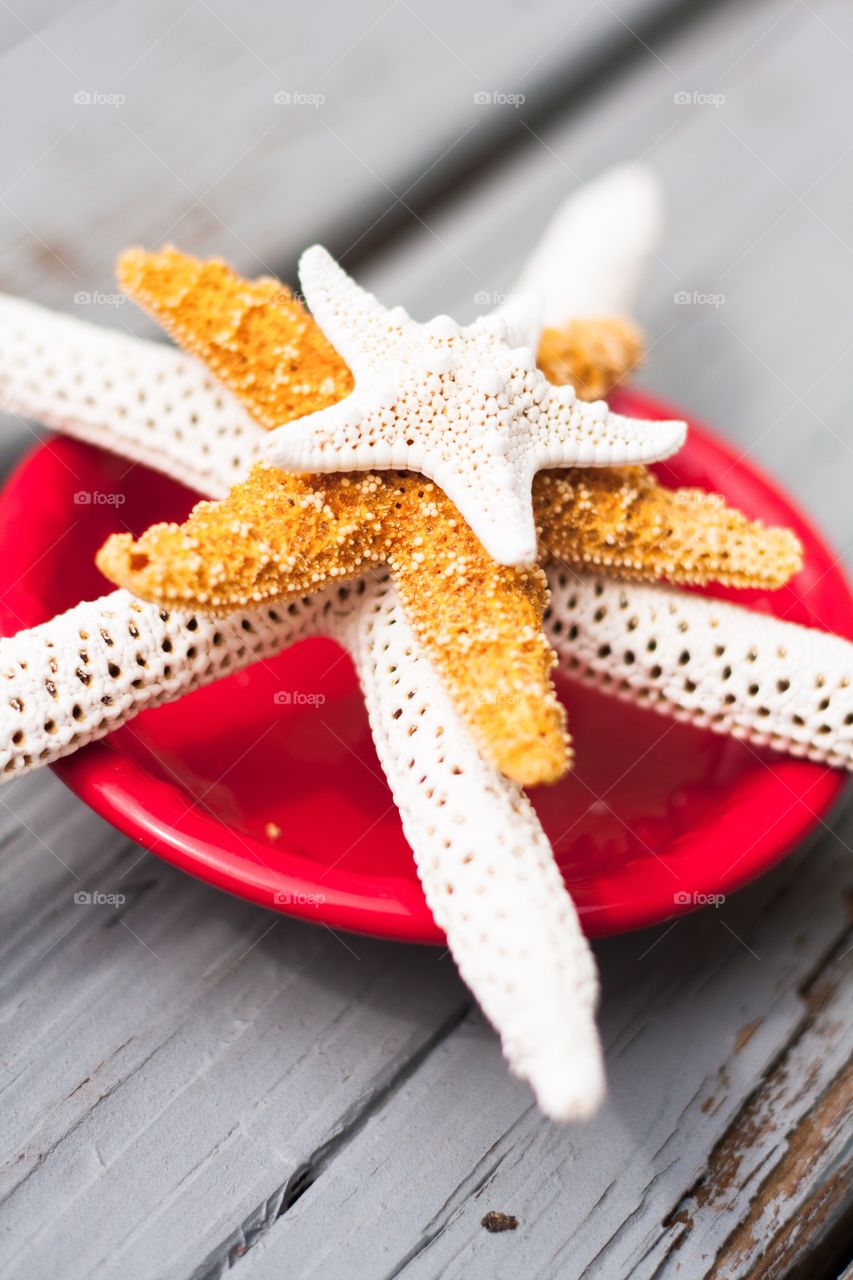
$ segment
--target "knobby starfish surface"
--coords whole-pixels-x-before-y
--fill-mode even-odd
[[[141,709],[169,700],[314,633],[333,634],[351,650],[365,693],[373,734],[413,852],[427,900],[464,975],[499,1032],[511,1069],[530,1081],[546,1114],[565,1119],[590,1113],[602,1095],[603,1078],[594,1018],[596,987],[594,964],[544,834],[524,794],[483,758],[448,695],[449,686],[409,624],[391,582],[380,572],[278,606],[264,605],[222,617],[144,603],[121,590],[0,643],[0,670],[7,680],[8,699],[0,701],[0,764],[7,778],[66,754],[127,721]],[[610,580],[551,561],[547,567],[552,596],[544,624],[563,664],[617,694],[762,743],[851,767],[853,760],[853,649],[846,641],[666,587]],[[177,352],[52,315],[16,300],[0,300],[0,400],[6,407],[174,474],[204,492],[222,496],[260,453],[264,434],[251,415],[195,361]],[[560,215],[565,234],[550,233],[548,256],[535,255],[526,274],[546,297],[546,313],[558,327],[569,315],[548,287],[551,280],[584,280],[589,309],[597,312],[595,279],[602,301],[625,296],[646,246],[638,228],[648,227],[648,184],[624,173],[592,185]],[[226,335],[218,375],[226,385],[253,380],[239,345]],[[303,413],[317,391],[298,379],[286,393]],[[346,394],[330,371],[326,395]],[[263,340],[253,358],[262,363],[271,346]],[[606,540],[590,558],[610,555]]]
[[[156,525],[139,539],[116,534],[99,553],[99,568],[116,584],[157,603],[221,612],[303,595],[330,581],[348,579],[371,566],[389,565],[412,627],[439,669],[482,750],[506,775],[526,786],[557,779],[570,760],[564,711],[549,677],[556,658],[541,629],[548,590],[541,566],[503,566],[491,558],[446,493],[412,473],[363,472],[304,477],[261,463],[218,504],[200,503],[184,525]],[[538,540],[543,555],[571,564],[606,566],[629,575],[701,583],[713,580],[736,586],[780,586],[799,566],[799,545],[788,531],[754,525],[715,496],[692,490],[668,491],[641,468],[543,472],[533,481]],[[196,354],[240,396],[249,412],[266,422],[298,410],[321,380],[330,398],[347,382],[347,370],[301,307],[275,280],[243,281],[220,262],[203,263],[170,250],[152,255],[135,251],[120,262],[120,280],[186,349]],[[573,376],[575,364],[586,384],[608,369],[617,376],[636,355],[636,341],[624,324],[591,326],[576,323],[566,331],[551,330],[546,356],[563,376]],[[267,380],[276,367],[281,372],[272,391]]]
[[[683,444],[686,426],[679,422],[639,422],[610,412],[604,400],[581,401],[572,383],[552,384],[536,362],[542,328],[540,300],[535,294],[513,298],[503,308],[464,327],[442,314],[424,325],[413,321],[401,307],[388,308],[358,286],[320,245],[302,255],[299,279],[315,320],[353,373],[354,389],[347,398],[274,432],[267,447],[268,458],[288,471],[308,473],[404,468],[422,473],[443,488],[494,560],[505,565],[533,564],[538,554],[531,490],[534,476],[541,468],[620,465],[665,459]]]

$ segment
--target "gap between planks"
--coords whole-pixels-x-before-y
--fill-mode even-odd
[[[370,227],[351,248],[352,224],[331,224],[322,243],[352,272],[358,272],[395,248],[397,244],[470,190],[492,178],[496,171],[530,145],[531,137],[571,112],[589,108],[596,99],[609,93],[614,84],[649,56],[649,50],[676,40],[687,28],[715,10],[737,9],[737,0],[655,0],[630,23],[614,24],[610,39],[590,47],[579,63],[576,56],[565,66],[558,66],[527,94],[523,113],[503,112],[488,131],[476,130],[476,138],[451,146],[439,163],[403,181],[405,200],[394,196],[368,204],[360,221]],[[297,280],[298,253],[276,261],[276,276],[285,281]]]

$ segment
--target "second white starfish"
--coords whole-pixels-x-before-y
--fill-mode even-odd
[[[303,254],[299,273],[305,297],[320,327],[351,368],[356,388],[345,400],[272,433],[266,447],[270,460],[290,471],[307,473],[400,468],[422,472],[445,490],[493,558],[506,565],[532,563],[537,555],[531,491],[534,474],[541,468],[620,465],[664,459],[683,445],[685,423],[636,421],[610,412],[605,402],[581,403],[571,386],[553,386],[535,364],[541,325],[538,297],[519,296],[501,310],[464,328],[445,315],[422,325],[412,320],[401,306],[389,310],[357,285],[319,245]]]

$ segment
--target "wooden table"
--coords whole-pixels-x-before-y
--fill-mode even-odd
[[[181,875],[106,827],[47,772],[0,793],[2,861],[2,1264],[6,1280],[204,1277],[377,1277],[836,1278],[853,1222],[850,1173],[851,873],[853,810],[843,807],[804,850],[721,908],[598,944],[610,1099],[590,1126],[558,1128],[541,1119],[526,1087],[508,1077],[495,1040],[445,955],[312,929],[239,902]],[[174,240],[198,253],[223,253],[245,270],[273,269],[290,279],[299,248],[321,237],[383,295],[424,316],[440,309],[471,317],[477,292],[505,289],[556,200],[614,160],[643,158],[660,176],[668,201],[669,233],[638,310],[653,340],[642,382],[713,422],[788,486],[843,553],[853,542],[853,342],[851,336],[853,12],[843,0],[699,4],[666,0],[512,0],[319,2],[290,13],[270,1],[0,3],[0,89],[6,165],[0,207],[2,287],[87,317],[146,331],[145,321],[112,300],[111,259],[124,242]],[[120,911],[78,910],[73,891],[120,882],[128,900]],[[25,424],[3,421],[6,461],[32,442]],[[480,1225],[488,1209],[516,1215],[518,1229],[492,1235]],[[725,296],[722,305],[674,305],[678,292]],[[476,101],[481,94],[525,95],[522,105]]]

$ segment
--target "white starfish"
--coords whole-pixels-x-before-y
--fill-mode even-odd
[[[446,315],[422,325],[412,320],[400,306],[389,310],[357,285],[319,245],[302,256],[299,273],[304,295],[320,327],[350,367],[356,386],[347,399],[271,433],[266,449],[271,461],[292,472],[316,472],[400,468],[422,472],[445,490],[493,558],[504,564],[528,564],[536,559],[536,536],[532,505],[532,479],[543,468],[616,465],[660,460],[674,453],[685,440],[685,423],[635,420],[610,412],[604,401],[580,402],[571,386],[553,386],[535,364],[541,326],[536,295],[519,296],[504,309],[463,328]]]
[[[853,645],[843,638],[703,596],[656,584],[624,583],[594,575],[575,575],[553,565],[548,572],[552,599],[544,627],[567,675],[586,681],[615,696],[706,729],[825,764],[853,770]]]
[[[23,419],[30,419],[159,470],[167,458],[173,478],[211,497],[224,497],[235,482],[244,477],[259,456],[267,434],[253,421],[239,402],[225,390],[199,361],[163,344],[144,341],[61,314],[17,298],[0,294],[0,408]]]
[[[0,700],[0,779],[7,780],[67,755],[128,722],[141,711],[168,702],[311,635],[331,634],[351,651],[361,681],[378,752],[406,831],[425,894],[465,978],[498,1031],[511,1070],[529,1081],[545,1113],[556,1119],[577,1119],[594,1111],[604,1092],[603,1062],[595,1023],[597,983],[592,955],[536,814],[521,790],[482,759],[429,659],[423,654],[389,580],[366,578],[347,588],[332,588],[282,609],[262,608],[216,620],[144,603],[119,590],[41,625],[0,641],[0,674],[13,696]],[[154,467],[207,493],[223,494],[256,458],[266,435],[197,360],[156,343],[134,340],[8,297],[0,300],[0,406]],[[414,748],[419,768],[409,768]]]
[[[401,816],[427,900],[470,987],[497,1028],[511,1069],[530,1082],[545,1113],[557,1119],[578,1118],[594,1110],[604,1092],[601,1054],[594,1020],[597,986],[591,953],[537,817],[523,793],[483,760],[458,716],[434,667],[421,650],[389,580],[367,578],[282,608],[262,608],[215,620],[140,602],[121,590],[84,604],[45,624],[0,641],[0,682],[8,681],[0,707],[0,778],[13,778],[102,737],[143,710],[175,698],[313,634],[331,634],[349,649],[356,663],[378,752]],[[552,606],[545,625],[571,674],[586,673],[606,690],[798,753],[853,767],[853,647],[845,641],[667,588],[616,583],[551,567]],[[0,404],[165,471],[210,494],[224,493],[258,454],[266,436],[196,360],[157,344],[130,339],[9,299],[0,301]],[[595,245],[603,288],[627,267],[625,248],[615,239]],[[723,638],[732,644],[738,678],[727,676],[718,651]],[[758,699],[745,673],[750,662],[760,673],[767,695]],[[622,199],[623,242],[637,221]],[[683,663],[685,623],[691,631],[689,678]],[[568,241],[561,248],[566,261],[582,252]]]
[[[581,317],[629,315],[633,307],[641,275],[660,237],[662,221],[661,196],[657,182],[647,170],[632,164],[614,168],[580,190],[552,215],[534,251],[527,260],[514,288],[519,292],[533,292],[542,297],[544,324],[558,328],[571,316]]]

